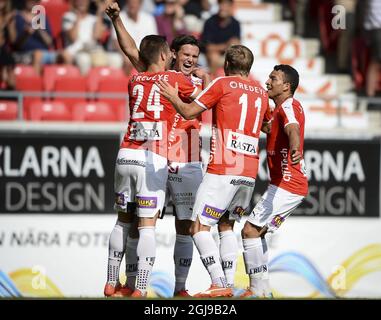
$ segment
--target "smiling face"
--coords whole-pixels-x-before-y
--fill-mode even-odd
[[[174,66],[174,70],[182,72],[184,75],[189,76],[193,71],[193,70],[197,65],[199,54],[199,49],[196,45],[187,44],[182,46],[181,46],[180,50],[176,53],[175,52],[175,57],[176,61]]]
[[[269,98],[273,99],[286,92],[290,89],[290,84],[285,82],[284,81],[284,73],[281,71],[279,71],[274,70],[270,73],[269,78],[266,82],[266,87],[268,91],[268,94]]]

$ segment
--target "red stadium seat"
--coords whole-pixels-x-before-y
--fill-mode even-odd
[[[56,80],[54,88],[54,92],[61,92],[86,93],[87,88],[85,78],[81,77],[63,77],[65,78],[60,78]],[[81,97],[67,97],[69,98],[57,96],[53,100],[64,102],[68,107],[72,108],[75,103],[87,101],[85,96]]]
[[[74,105],[73,112],[73,120],[76,121],[118,121],[118,117],[113,108],[107,104],[102,102],[90,102],[88,103],[78,103]]]
[[[40,76],[21,76],[21,74],[18,76],[16,76],[16,90],[23,92],[39,92],[43,91],[43,89],[42,80]],[[41,97],[37,96],[38,97],[25,96],[23,100],[23,105],[24,113],[27,113],[32,103],[37,102],[41,102]]]
[[[114,112],[118,115],[118,121],[124,121],[128,118],[128,114],[126,114],[126,103],[128,103],[127,99],[128,93],[128,84],[129,78],[125,76],[122,78],[112,78],[106,77],[100,80],[98,90],[99,93],[104,94],[111,93],[120,94],[124,95],[120,98],[99,98],[99,101],[106,103],[113,107]]]
[[[44,67],[43,71],[44,87],[46,91],[51,91],[55,88],[55,84],[56,80],[60,78],[71,77],[80,77],[81,75],[79,70],[76,66],[70,65],[46,65],[48,66],[44,66]]]
[[[95,67],[90,70],[87,77],[88,81],[88,88],[90,92],[95,92],[97,91],[99,87],[99,83],[101,79],[110,79],[116,78],[121,79],[119,78],[125,79],[125,75],[123,71],[124,70],[114,68],[106,67]]]
[[[24,77],[38,76],[38,74],[33,66],[29,65],[25,65],[19,64],[15,67],[14,71],[16,78],[17,81],[17,78]]]
[[[17,120],[18,111],[17,102],[13,101],[9,101],[3,100],[5,101],[0,101],[0,120]]]
[[[56,101],[51,102],[36,102],[32,104],[29,110],[29,114],[27,114],[27,119],[34,121],[72,121],[72,115],[70,109],[66,107],[64,103]]]

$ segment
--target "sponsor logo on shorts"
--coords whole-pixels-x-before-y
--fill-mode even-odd
[[[207,267],[213,264],[215,264],[215,260],[213,256],[207,256],[209,257],[202,258],[202,261],[205,267]]]
[[[120,206],[124,206],[126,203],[127,202],[126,199],[125,195],[122,193],[115,193],[115,203]]]
[[[128,159],[122,158],[118,158],[117,160],[117,164],[120,165],[135,165],[137,166],[146,167],[146,163],[143,161]]]
[[[249,271],[249,275],[260,273],[264,273],[268,271],[268,269],[267,265],[261,265],[261,266],[253,268],[250,268]]]
[[[237,186],[238,185],[242,185],[250,187],[254,187],[255,185],[255,181],[251,181],[243,179],[232,179],[230,182],[230,184]]]
[[[233,212],[233,214],[237,215],[241,217],[245,215],[246,213],[246,211],[240,206],[238,207],[236,207]]]
[[[157,197],[141,197],[137,196],[137,207],[140,208],[157,208]]]
[[[130,130],[130,134],[129,138],[132,140],[140,141],[153,140],[162,140],[163,136],[162,129],[162,123],[160,122],[132,122],[131,125]]]
[[[182,178],[177,176],[173,176],[169,175],[168,177],[168,181],[181,183],[182,182]]]
[[[223,214],[224,212],[225,211],[220,209],[207,205],[206,204],[202,212],[202,216],[203,216],[214,219],[215,220],[219,220]]]
[[[194,194],[190,192],[188,193],[176,193],[172,194],[172,199],[175,205],[181,205],[192,206],[195,200],[193,195]]]
[[[274,227],[279,228],[284,221],[285,219],[279,215],[277,215],[272,219],[271,223]]]
[[[227,143],[227,149],[235,151],[244,154],[249,155],[253,155],[251,156],[257,155],[258,140],[259,139],[254,137],[230,131],[228,136]]]

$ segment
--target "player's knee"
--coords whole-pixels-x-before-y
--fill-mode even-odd
[[[190,227],[190,235],[193,236],[198,232],[201,231],[200,228],[200,224],[196,223],[196,220],[194,223],[193,221]]]
[[[182,235],[191,235],[192,233],[192,229],[191,231],[192,225],[192,221],[190,220],[176,220],[175,226],[176,228],[176,233]]]
[[[263,228],[254,225],[248,222],[246,222],[241,232],[242,237],[243,239],[250,238],[258,238],[262,235],[260,235],[260,230]]]
[[[233,230],[233,225],[230,223],[225,222],[218,224],[218,232],[222,232],[226,231]]]
[[[118,220],[121,222],[125,223],[129,223],[133,222],[134,218],[135,217],[133,213],[125,212],[123,212],[119,211],[118,214]]]

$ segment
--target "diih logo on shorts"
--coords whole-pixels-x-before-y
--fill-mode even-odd
[[[138,208],[156,208],[157,206],[157,197],[137,197],[137,204]]]
[[[207,205],[205,205],[205,206],[202,213],[203,216],[214,219],[215,220],[219,220],[221,217],[224,211],[220,209]]]
[[[125,198],[126,198],[124,194],[122,193],[115,193],[115,203],[120,206],[126,205],[124,204],[126,203]]]
[[[272,219],[271,223],[274,227],[279,228],[284,221],[285,219],[279,215],[277,215]]]
[[[237,206],[233,212],[233,214],[235,214],[241,217],[245,215],[246,212],[245,211],[240,205],[238,208]]]

